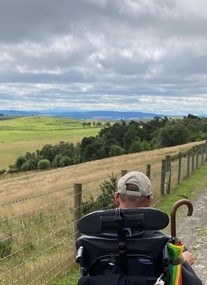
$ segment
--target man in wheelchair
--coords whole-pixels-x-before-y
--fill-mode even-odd
[[[196,274],[191,266],[193,263],[193,256],[189,251],[185,250],[182,254],[180,259],[173,264],[168,254],[167,247],[170,237],[161,232],[169,223],[168,215],[156,209],[150,208],[153,199],[150,180],[143,173],[135,171],[131,171],[119,179],[117,187],[114,197],[117,208],[110,210],[102,210],[91,213],[79,220],[78,227],[80,232],[85,234],[78,239],[76,244],[77,250],[77,255],[76,260],[80,264],[81,274],[78,285],[165,285],[182,285],[202,285],[201,281]],[[169,265],[174,266],[181,264],[182,283],[172,284],[172,279],[169,273]]]

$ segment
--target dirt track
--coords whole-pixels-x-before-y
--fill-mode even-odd
[[[195,262],[193,266],[194,270],[201,279],[203,281],[203,285],[207,285],[207,260],[206,262],[207,254],[207,189],[205,189],[200,195],[197,200],[193,203],[194,209],[192,217],[183,217],[182,219],[178,219],[177,226],[177,235],[188,248],[195,256]]]

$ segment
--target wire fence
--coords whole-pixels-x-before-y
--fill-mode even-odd
[[[0,222],[0,285],[27,285],[31,284],[40,285],[47,284],[52,280],[63,276],[69,273],[75,262],[75,242],[79,234],[77,230],[77,220],[83,215],[83,206],[85,202],[91,201],[91,207],[102,192],[101,186],[105,181],[110,179],[110,175],[100,179],[81,184],[78,182],[63,189],[56,189],[53,191],[6,203],[0,206],[1,219]],[[123,169],[118,173],[113,174],[117,180],[125,173],[132,170],[138,170],[144,172],[150,179],[153,186],[153,193],[156,202],[163,195],[170,194],[171,190],[184,179],[188,178],[192,174],[207,161],[207,142],[185,152],[179,153],[173,156],[166,156],[162,161],[157,163],[144,165],[138,169]],[[106,200],[107,207],[114,207],[112,194],[101,197]],[[33,209],[32,205],[34,202],[39,208]],[[23,211],[30,208],[34,210],[29,211]],[[96,204],[98,210],[100,204]]]

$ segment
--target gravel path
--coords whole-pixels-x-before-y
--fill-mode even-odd
[[[207,285],[207,189],[205,189],[193,204],[194,209],[191,217],[184,216],[182,219],[178,219],[177,224],[177,236],[188,248],[192,252],[195,257],[195,262],[193,266],[194,270],[201,279],[203,281],[203,285]],[[187,216],[187,208],[185,205],[181,207],[185,208]]]

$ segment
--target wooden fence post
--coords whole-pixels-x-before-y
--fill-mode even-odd
[[[199,154],[200,148],[196,148],[196,169],[200,168],[199,167],[198,163],[199,159]]]
[[[150,180],[151,172],[151,164],[147,164],[146,169],[146,175]]]
[[[187,156],[187,168],[186,177],[188,178],[190,174],[190,159],[191,153],[188,149]]]
[[[207,161],[207,140],[205,143],[205,161]]]
[[[165,166],[166,164],[165,171],[165,179],[164,192],[168,194],[170,193],[171,181],[171,157],[170,155],[166,155],[166,162]]]
[[[163,158],[161,168],[161,173],[160,188],[160,193],[162,197],[165,193],[164,192],[165,177],[165,161]]]
[[[181,168],[182,154],[183,153],[179,152],[178,168],[178,178],[177,183],[179,184],[180,183],[181,175]]]
[[[203,165],[204,162],[204,155],[205,149],[205,145],[202,145],[202,158],[201,159]]]
[[[195,155],[194,146],[192,149],[192,166],[191,164],[192,168],[192,174],[194,172],[194,168],[195,168],[194,164],[195,160]]]
[[[74,243],[76,243],[76,241],[80,235],[80,234],[77,228],[77,223],[80,218],[81,218],[81,214],[82,196],[82,184],[78,183],[75,183],[74,186],[74,209],[73,213],[74,227]]]

